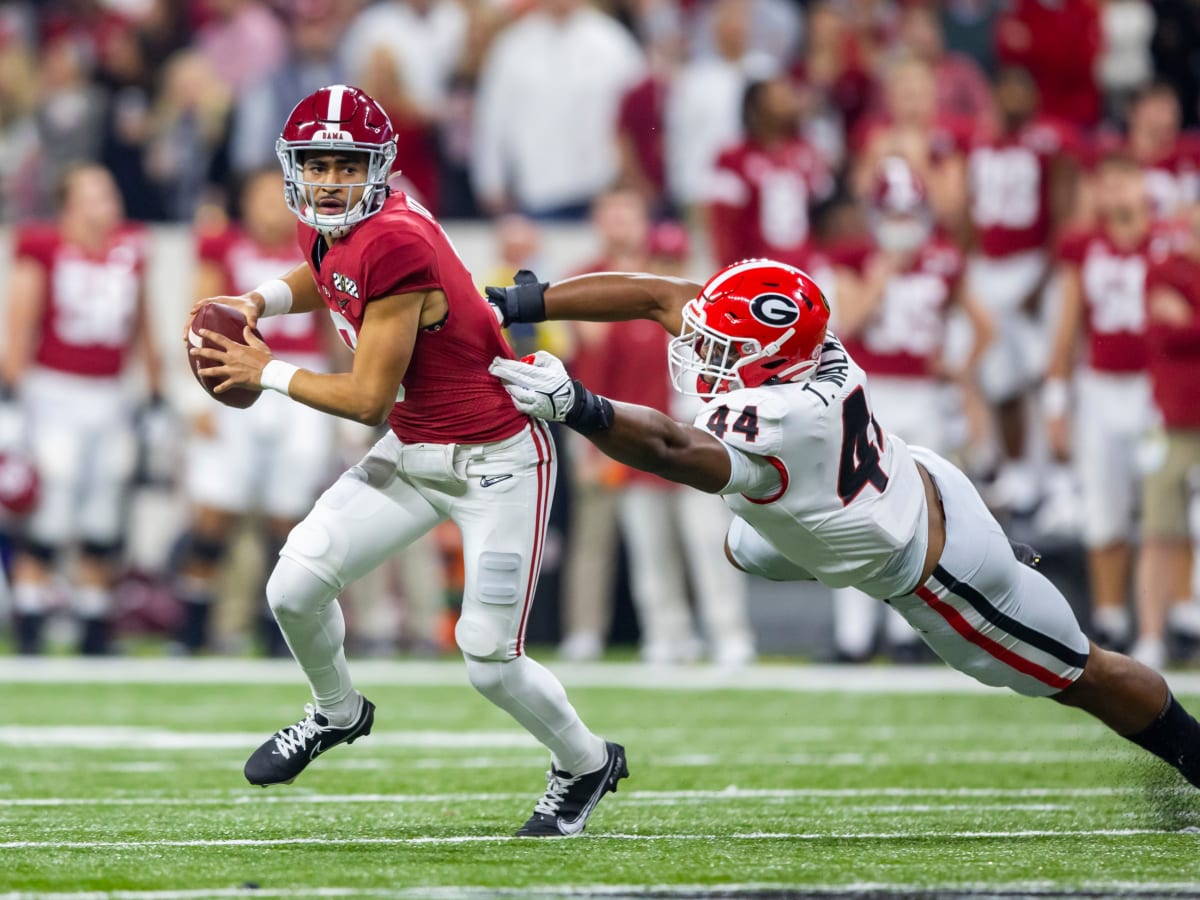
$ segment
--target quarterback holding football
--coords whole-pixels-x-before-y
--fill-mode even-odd
[[[953,465],[929,449],[907,445],[876,422],[866,376],[827,327],[830,309],[819,287],[801,270],[767,260],[750,260],[722,269],[703,286],[685,280],[612,273],[577,277],[549,286],[522,272],[516,286],[487,289],[503,321],[654,319],[675,336],[668,349],[675,388],[710,401],[690,426],[644,406],[610,402],[568,377],[560,361],[543,351],[530,362],[497,357],[490,370],[505,383],[519,410],[563,423],[588,437],[602,452],[627,465],[724,497],[736,518],[727,535],[726,552],[732,565],[773,580],[817,580],[832,587],[855,587],[895,607],[945,662],[984,683],[1078,707],[1178,769],[1189,782],[1200,787],[1200,724],[1174,699],[1160,674],[1133,659],[1089,643],[1061,592],[1031,565],[1023,565],[970,481]]]
[[[298,236],[304,263],[244,295],[199,301],[192,315],[213,301],[238,307],[248,320],[242,342],[203,328],[198,335],[216,347],[192,347],[192,355],[217,363],[204,370],[217,395],[239,388],[274,390],[321,411],[370,424],[389,423],[389,432],[317,500],[313,510],[291,531],[265,589],[269,605],[314,694],[303,718],[270,736],[245,764],[245,777],[257,785],[289,783],[319,754],[370,733],[375,707],[354,688],[343,649],[345,625],[337,597],[342,588],[448,518],[459,526],[464,550],[465,584],[462,611],[455,633],[473,687],[512,716],[552,753],[547,788],[519,835],[579,835],[599,799],[627,775],[624,748],[592,733],[578,716],[556,677],[525,654],[525,626],[536,587],[558,460],[547,425],[515,409],[503,386],[487,372],[493,357],[513,358],[494,315],[441,227],[417,202],[387,186],[397,148],[392,126],[380,105],[358,88],[332,84],[305,98],[291,112],[277,145],[289,206],[300,221]],[[250,330],[261,317],[326,308],[355,358],[350,373],[317,373],[275,359]]]

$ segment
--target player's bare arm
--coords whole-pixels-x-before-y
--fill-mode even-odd
[[[297,401],[321,411],[370,425],[383,424],[394,405],[411,357],[419,328],[424,324],[432,324],[445,314],[446,298],[440,291],[402,294],[374,300],[367,305],[351,372],[329,374],[297,369],[286,385],[286,393]],[[222,365],[205,370],[207,378],[226,377],[214,390],[218,394],[238,386],[263,389],[263,370],[272,360],[270,349],[247,328],[244,334],[245,344],[239,344],[215,332],[203,328],[199,334],[222,346],[220,350],[193,348],[191,354],[215,360]]]
[[[970,289],[964,280],[960,281],[953,301],[965,314],[972,328],[973,338],[972,347],[957,376],[971,380],[978,370],[984,354],[996,336],[996,324],[990,312]]]
[[[161,398],[163,393],[162,384],[162,358],[158,343],[150,320],[149,309],[144,287],[139,289],[136,310],[135,341],[141,351],[146,371],[147,390],[151,398]]]
[[[1062,269],[1059,317],[1053,337],[1042,398],[1044,411],[1047,421],[1048,436],[1053,450],[1061,459],[1069,455],[1069,439],[1067,417],[1069,398],[1068,387],[1074,362],[1075,349],[1083,317],[1083,293],[1079,268],[1072,264],[1065,264]]]
[[[609,322],[646,319],[658,322],[672,335],[678,335],[682,327],[682,310],[685,305],[700,294],[703,285],[686,279],[635,273],[603,273],[583,275],[550,284],[539,283],[531,273],[521,272],[514,287],[487,287],[487,297],[503,316],[503,323],[565,320]]]
[[[28,367],[31,351],[37,346],[36,335],[41,317],[46,277],[44,270],[39,264],[27,259],[19,259],[14,263],[10,279],[4,344],[0,358],[0,384],[15,387],[21,380]]]

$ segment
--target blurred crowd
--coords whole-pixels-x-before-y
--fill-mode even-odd
[[[394,182],[444,220],[483,219],[495,231],[496,267],[475,273],[481,284],[508,281],[519,267],[558,274],[619,269],[700,276],[742,258],[770,256],[812,272],[834,308],[833,327],[868,374],[883,427],[959,460],[1008,526],[1046,549],[1084,547],[1090,634],[1161,668],[1200,637],[1193,544],[1200,507],[1200,145],[1200,6],[1180,0],[614,0],[54,0],[0,7],[0,221],[14,227],[16,254],[4,288],[9,312],[0,366],[0,501],[5,498],[13,646],[38,653],[58,610],[74,611],[72,636],[86,652],[109,652],[114,628],[165,633],[179,652],[282,648],[253,582],[315,496],[371,439],[271,394],[246,413],[165,399],[159,349],[151,338],[144,298],[145,223],[180,223],[195,230],[196,297],[246,290],[295,263],[294,221],[283,205],[274,142],[292,104],[325,83],[356,83],[384,105],[399,135]],[[621,580],[637,619],[644,660],[745,665],[756,657],[746,581],[724,564],[722,504],[610,463],[583,441],[560,435],[565,458],[550,587],[564,657],[596,658],[613,633],[613,599]],[[453,616],[455,535],[444,531],[353,588],[351,624],[362,648],[443,653]],[[596,391],[693,418],[666,380],[665,334],[631,324],[514,329],[516,347],[554,350]],[[885,649],[900,660],[922,657],[914,633],[870,597],[835,591],[832,658],[860,662]],[[131,565],[127,544],[133,483],[188,500],[157,564]],[[287,316],[267,338],[276,352],[310,368],[346,366],[323,321]],[[545,259],[541,235],[561,223],[588,223],[599,248],[595,259]],[[13,452],[27,450],[41,481],[36,498]],[[164,433],[188,437],[186,451],[155,454]],[[246,596],[214,621],[231,584]],[[128,387],[131,360],[146,374]],[[109,490],[83,494],[88,478]]]

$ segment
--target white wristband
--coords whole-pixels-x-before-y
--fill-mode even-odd
[[[289,385],[295,373],[300,369],[296,366],[278,359],[272,359],[266,365],[260,374],[260,383],[262,388],[276,391],[289,396]]]
[[[1067,415],[1069,403],[1069,387],[1067,381],[1061,378],[1051,378],[1044,383],[1041,393],[1041,400],[1043,413],[1050,418],[1058,418]]]
[[[282,279],[277,278],[266,281],[252,291],[261,295],[264,300],[264,307],[260,315],[262,317],[276,316],[288,313],[291,309],[293,304],[293,293],[287,282]]]

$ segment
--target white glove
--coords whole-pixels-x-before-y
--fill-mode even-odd
[[[519,410],[527,415],[552,421],[563,421],[575,402],[575,391],[573,383],[562,362],[552,354],[545,351],[537,351],[530,362],[496,357],[489,367],[489,372],[501,380]]]

